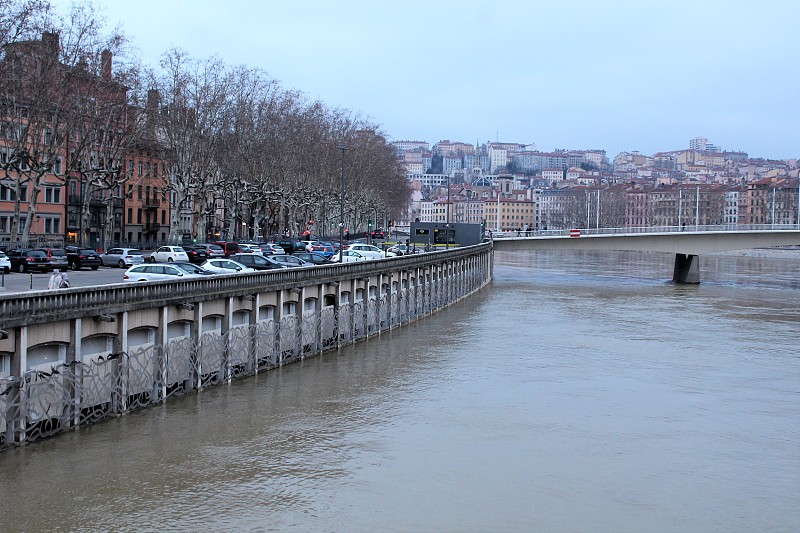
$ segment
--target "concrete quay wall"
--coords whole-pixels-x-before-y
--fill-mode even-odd
[[[0,450],[52,436],[184,394],[245,377],[352,343],[419,319],[477,291],[491,281],[493,248],[490,242],[474,246],[382,260],[300,269],[293,269],[155,283],[124,284],[0,295]]]

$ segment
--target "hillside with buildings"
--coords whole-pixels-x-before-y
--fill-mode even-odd
[[[450,223],[482,223],[491,231],[542,230],[597,227],[601,228],[757,224],[797,225],[800,206],[800,186],[798,161],[751,158],[745,152],[721,150],[703,137],[690,139],[688,148],[647,155],[636,152],[622,152],[610,160],[603,149],[541,151],[531,144],[490,142],[478,146],[444,139],[432,146],[423,141],[397,141],[393,143],[399,157],[404,162],[413,193],[406,216],[412,221]]]

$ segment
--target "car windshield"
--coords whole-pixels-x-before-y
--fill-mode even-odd
[[[38,251],[30,251],[27,255],[30,257],[47,257],[45,253],[46,252]]]

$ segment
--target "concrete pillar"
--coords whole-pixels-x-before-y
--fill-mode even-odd
[[[7,403],[9,407],[6,413],[6,418],[7,424],[5,438],[7,443],[16,442],[25,442],[26,438],[25,433],[26,429],[26,425],[22,410],[19,404],[21,398],[20,391],[21,384],[10,389],[8,393]],[[14,353],[11,364],[11,375],[21,380],[27,368],[28,326],[16,327]]]
[[[225,302],[224,313],[221,326],[221,335],[223,339],[225,339],[223,352],[224,372],[224,378],[227,382],[231,382],[232,376],[231,349],[231,337],[230,332],[232,321],[232,317],[234,302],[234,297],[230,296],[225,298]]]
[[[256,292],[253,296],[249,322],[249,346],[250,354],[252,354],[251,369],[254,373],[258,374],[257,336],[257,332],[258,316],[260,308],[260,304],[261,300],[260,293]]]
[[[202,351],[202,330],[203,302],[196,302],[194,306],[193,320],[190,326],[190,336],[194,339],[196,348],[193,354],[191,363],[193,368],[192,383],[187,385],[193,389],[199,390],[202,386],[202,361],[198,354]]]
[[[699,267],[699,257],[695,255],[678,253],[675,257],[674,271],[673,276],[673,281],[677,283],[696,284],[700,284]]]
[[[70,426],[77,427],[80,423],[80,407],[81,401],[80,388],[77,383],[82,380],[83,368],[80,364],[70,364],[82,360],[82,318],[77,318],[70,321],[70,342],[67,347],[66,356],[66,363],[69,369],[67,372],[69,382],[66,388],[70,396],[69,401],[69,414],[71,421]]]
[[[112,392],[112,411],[116,413],[123,413],[127,411],[128,384],[128,368],[129,364],[127,351],[128,347],[128,324],[129,316],[127,310],[117,314],[117,334],[113,341],[113,349],[116,356],[114,360],[114,371],[120,388],[115,392],[119,396],[115,398]]]
[[[168,328],[169,310],[167,305],[162,305],[159,309],[159,323],[157,331],[156,346],[158,353],[158,367],[156,375],[160,381],[160,390],[159,392],[162,402],[166,401],[167,397],[167,370]]]
[[[325,294],[325,284],[318,284],[317,289],[317,298],[315,304],[315,312],[317,319],[317,325],[315,334],[316,338],[316,344],[314,353],[321,353],[323,346],[323,319],[322,312],[324,304]]]

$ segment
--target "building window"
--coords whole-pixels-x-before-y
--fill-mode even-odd
[[[139,161],[138,164],[138,176],[141,177],[143,176],[143,162]]]
[[[142,222],[142,211],[141,209],[137,209],[137,224],[141,224]]]
[[[143,187],[142,185],[138,185],[137,188],[137,199],[141,201],[142,199]]]
[[[132,217],[132,208],[128,208],[127,215],[127,223],[131,224],[133,222]],[[130,236],[129,239],[130,241]]]

